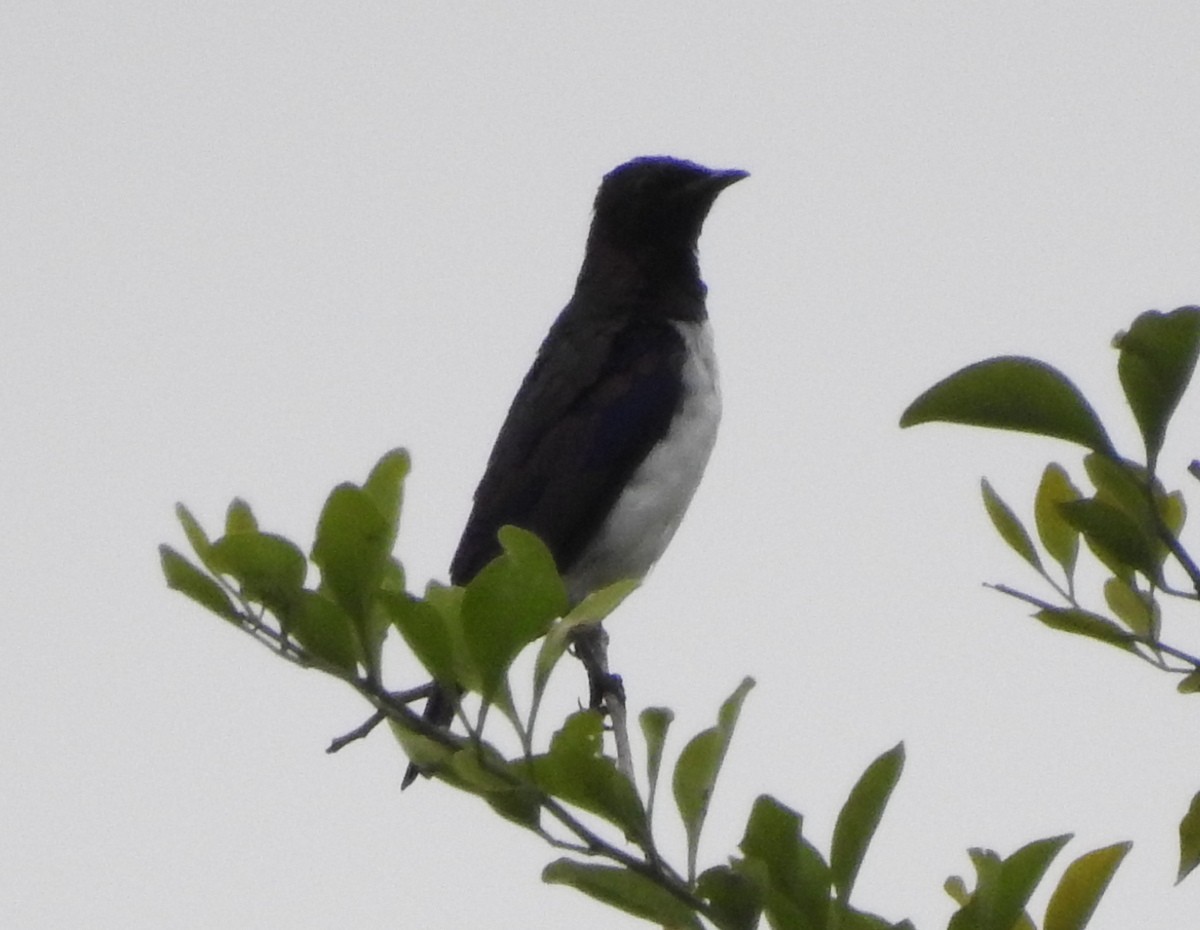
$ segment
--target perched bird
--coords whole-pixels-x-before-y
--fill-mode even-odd
[[[613,581],[644,577],[669,544],[698,485],[714,445],[721,409],[717,370],[696,250],[703,223],[719,192],[748,174],[739,170],[714,170],[670,157],[640,157],[619,166],[604,177],[595,199],[593,220],[574,294],[551,328],[514,399],[496,441],[450,569],[451,582],[465,585],[500,552],[496,531],[510,523],[535,533],[548,547],[566,581],[572,604]],[[425,718],[444,726],[452,718],[454,696],[437,691],[426,704]],[[419,772],[410,765],[402,785],[409,785]]]

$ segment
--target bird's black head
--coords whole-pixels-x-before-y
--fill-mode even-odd
[[[693,255],[705,219],[718,194],[726,187],[747,176],[747,172],[736,170],[713,170],[691,162],[663,156],[647,156],[634,159],[614,169],[605,176],[596,197],[590,240],[601,240],[605,245],[635,256]]]

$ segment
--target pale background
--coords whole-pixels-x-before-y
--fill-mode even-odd
[[[366,714],[346,688],[285,665],[163,586],[154,546],[183,543],[171,509],[181,499],[216,533],[229,497],[247,496],[265,525],[307,543],[325,492],[400,444],[416,459],[399,549],[415,588],[444,573],[501,416],[547,326],[570,293],[599,176],[634,154],[668,153],[753,172],[715,207],[701,246],[727,401],[722,436],[692,513],[651,581],[610,624],[633,707],[669,703],[679,714],[671,746],[712,722],[718,703],[746,673],[756,676],[701,848],[705,865],[732,851],[754,795],[768,790],[805,813],[810,836],[825,850],[836,809],[868,760],[904,738],[910,761],[859,882],[859,904],[937,929],[954,907],[939,886],[977,844],[1008,852],[1034,838],[1076,831],[1053,876],[1074,854],[1127,838],[1136,843],[1092,927],[1194,927],[1200,910],[1200,875],[1173,889],[1176,823],[1200,781],[1200,702],[1173,694],[1173,681],[1107,648],[1046,631],[980,581],[1034,582],[991,532],[977,495],[982,473],[1026,516],[1041,463],[1054,456],[1077,470],[1078,453],[1066,444],[945,427],[898,430],[898,414],[919,391],[961,365],[1001,352],[1039,355],[1070,372],[1132,453],[1137,439],[1119,396],[1109,338],[1142,310],[1200,301],[1200,7],[1193,3],[295,3],[8,2],[0,13],[0,520],[4,619],[0,669],[0,925],[7,927],[639,927],[538,874],[555,853],[460,795],[426,784],[400,795],[401,756],[386,734],[327,758],[323,746]],[[1193,397],[1162,460],[1168,482],[1196,491],[1182,469],[1200,450]],[[562,707],[582,691],[579,669],[564,670]]]

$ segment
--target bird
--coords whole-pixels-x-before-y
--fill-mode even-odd
[[[614,581],[644,578],[671,541],[698,486],[715,443],[722,408],[718,374],[697,252],[702,226],[719,193],[749,174],[741,170],[716,170],[669,156],[642,156],[623,163],[604,176],[595,197],[592,220],[573,295],[550,328],[512,402],[493,447],[450,568],[451,583],[464,586],[501,551],[496,532],[507,524],[535,533],[552,553],[572,604]],[[424,718],[443,727],[451,722],[456,695],[436,686],[425,707]],[[411,764],[401,784],[407,788],[421,771]],[[597,685],[589,666],[594,702]]]

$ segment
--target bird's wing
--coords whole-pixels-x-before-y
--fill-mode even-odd
[[[554,554],[559,570],[566,573],[606,517],[632,473],[664,434],[681,399],[681,372],[687,352],[680,333],[664,319],[613,325],[605,335],[608,351],[599,353],[600,361],[588,366],[583,359],[596,356],[594,342],[585,353],[566,313],[551,332],[512,404],[474,498],[474,506],[451,567],[451,581],[464,584],[498,553],[497,530],[509,523],[536,533]],[[596,340],[597,330],[590,326],[585,338]]]

